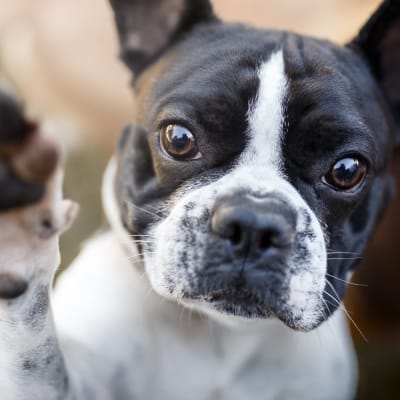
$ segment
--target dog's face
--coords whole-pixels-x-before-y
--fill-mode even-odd
[[[135,1],[113,0],[125,61],[135,74],[134,86],[136,106],[133,124],[125,130],[120,141],[115,189],[122,221],[143,254],[144,268],[154,289],[161,295],[212,314],[257,319],[276,316],[292,329],[309,330],[317,326],[337,308],[344,292],[348,274],[356,264],[390,195],[392,187],[387,165],[397,137],[397,127],[391,113],[399,104],[400,76],[400,7],[393,2],[386,2],[356,40],[345,48],[291,33],[265,31],[224,24],[214,17],[207,1]]]

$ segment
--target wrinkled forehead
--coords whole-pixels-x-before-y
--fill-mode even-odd
[[[191,35],[176,46],[138,81],[138,97],[142,88],[147,100],[138,103],[143,109],[138,110],[138,117],[144,126],[150,126],[160,120],[190,122],[189,128],[202,131],[206,135],[211,135],[216,144],[225,140],[228,133],[231,138],[245,137],[248,126],[248,115],[252,105],[260,95],[261,91],[273,91],[277,81],[286,81],[275,101],[281,101],[282,115],[296,132],[326,129],[328,135],[334,130],[337,140],[350,141],[352,136],[369,140],[372,147],[378,142],[386,140],[387,127],[381,125],[385,122],[383,101],[369,101],[373,98],[380,100],[375,83],[360,57],[350,50],[333,44],[285,32],[263,31],[235,25],[199,26]],[[275,53],[281,53],[283,61],[282,68],[271,71],[268,76],[261,71]]]
[[[329,42],[306,38],[294,34],[284,43],[285,72],[288,82],[288,89],[286,101],[286,118],[290,121],[291,129],[287,132],[293,136],[303,136],[307,139],[313,133],[319,132],[324,136],[334,139],[324,147],[326,151],[333,150],[341,143],[346,146],[355,140],[368,147],[381,147],[384,152],[389,136],[389,128],[386,117],[387,109],[384,99],[368,67],[360,56],[348,48],[335,45]]]

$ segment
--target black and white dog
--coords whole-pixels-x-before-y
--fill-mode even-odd
[[[58,234],[71,219],[72,205],[61,201],[59,181],[50,178],[43,199],[34,205],[9,211],[17,202],[4,201],[0,218],[0,391],[2,399],[140,399],[144,400],[351,399],[355,392],[356,368],[344,313],[339,310],[347,282],[393,191],[387,164],[400,138],[400,1],[386,0],[354,40],[344,47],[287,32],[265,31],[220,22],[207,0],[111,0],[125,62],[132,71],[135,99],[134,122],[121,135],[118,152],[105,173],[103,196],[111,230],[94,238],[60,280],[50,308],[48,291],[57,261]],[[9,158],[2,159],[10,172],[13,168]]]

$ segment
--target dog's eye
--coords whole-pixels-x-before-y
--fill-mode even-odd
[[[353,157],[346,157],[336,162],[332,167],[328,174],[324,176],[323,181],[329,185],[334,187],[340,190],[350,190],[355,188],[362,183],[366,175],[367,171],[367,167],[364,161],[360,159]]]
[[[190,160],[202,158],[198,148],[195,136],[186,128],[180,125],[171,124],[161,129],[160,134],[160,143],[163,150],[170,156],[176,159],[181,160]]]

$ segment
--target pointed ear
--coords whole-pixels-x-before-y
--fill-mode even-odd
[[[186,33],[197,24],[216,19],[213,14],[212,7],[209,0],[109,0],[113,9],[121,48],[120,54],[122,59],[134,74],[135,79],[142,71],[158,57],[182,35]]]
[[[385,0],[362,29],[360,31],[358,35],[348,46],[354,49],[362,54],[369,64],[374,75],[381,87],[392,109],[397,127],[397,141],[400,145],[400,0]]]

